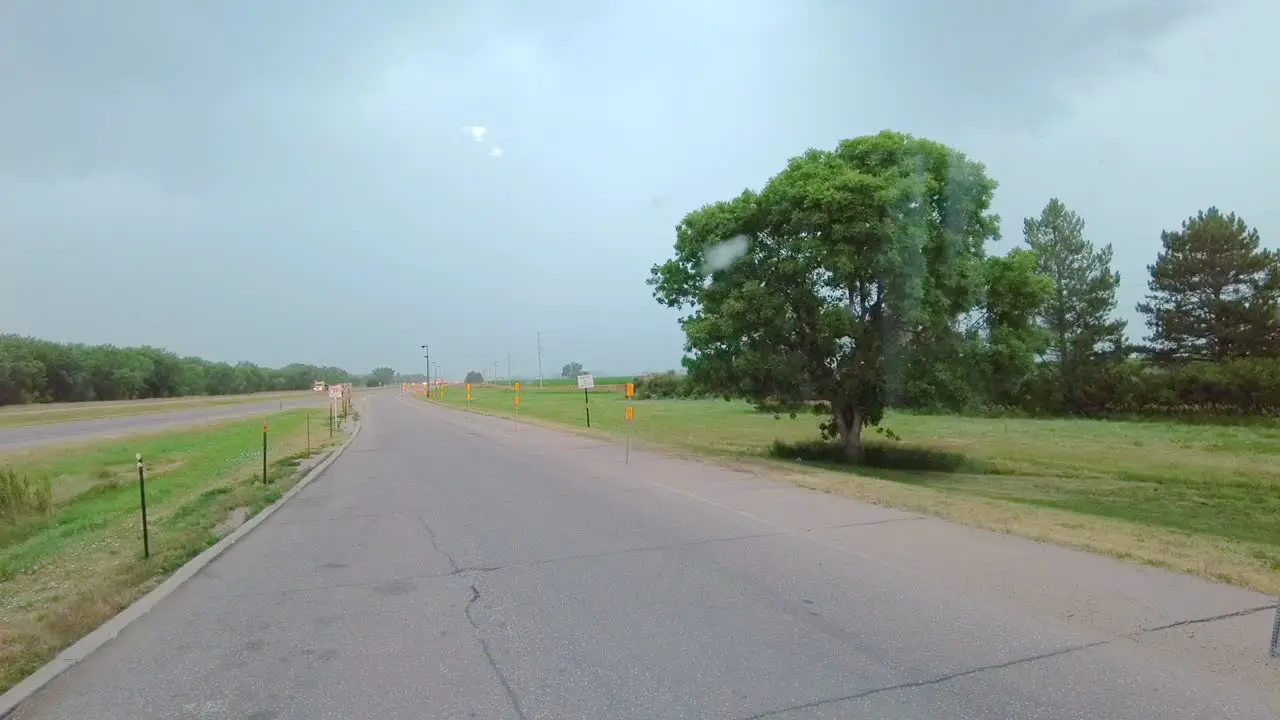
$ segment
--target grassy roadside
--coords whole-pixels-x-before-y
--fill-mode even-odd
[[[52,492],[52,508],[10,509],[0,520],[0,692],[10,687],[66,647],[123,609],[242,521],[280,497],[318,458],[307,458],[307,413],[312,413],[310,439],[313,454],[341,440],[329,438],[323,412],[295,410],[269,415],[269,485],[261,482],[262,417],[89,444],[15,452],[0,457],[0,467],[31,479],[37,488],[46,477]],[[134,452],[142,453],[147,470],[147,497],[151,558],[143,560]]]
[[[594,385],[601,386],[623,385],[634,380],[635,376],[594,376]],[[558,378],[545,378],[541,381],[543,388],[576,388],[576,378]],[[540,382],[536,379],[522,381],[522,389],[531,391],[537,389]],[[499,380],[491,385],[505,386],[509,384],[506,380]]]
[[[846,467],[836,463],[817,441],[817,421],[812,417],[775,419],[746,405],[715,400],[657,400],[628,402],[619,393],[600,391],[590,395],[592,432],[616,435],[628,431],[623,414],[628,403],[635,408],[634,439],[760,471],[806,487],[951,519],[959,522],[1200,575],[1272,593],[1280,593],[1280,428],[1273,426],[1197,426],[1173,423],[960,418],[893,414],[884,423],[899,440],[868,432],[877,466]],[[583,395],[573,389],[549,389],[522,392],[520,418],[585,430]],[[513,393],[497,388],[473,389],[470,410],[513,416]],[[444,404],[467,407],[466,393],[460,389],[447,392]]]
[[[125,401],[22,405],[0,407],[0,428],[130,416],[211,407],[231,406],[252,403],[264,403],[276,400],[290,400],[318,395],[309,391],[300,391],[229,396],[208,396]]]

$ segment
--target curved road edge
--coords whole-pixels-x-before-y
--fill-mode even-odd
[[[53,659],[0,696],[0,720],[9,716],[22,704],[59,676],[108,643],[134,622],[143,617],[162,601],[255,529],[298,493],[324,473],[352,443],[360,433],[363,423],[357,419],[352,434],[276,501],[249,519],[238,528],[182,566],[154,589],[60,653]]]

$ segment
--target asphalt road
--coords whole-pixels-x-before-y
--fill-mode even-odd
[[[135,433],[160,431],[175,427],[270,413],[285,409],[308,407],[324,407],[328,397],[318,392],[315,397],[304,397],[167,411],[160,405],[157,412],[125,416],[0,428],[0,453],[46,445],[85,442],[120,437]]]
[[[1265,661],[1272,597],[814,493],[722,468],[638,451],[625,466],[620,446],[398,399],[386,392],[365,400],[363,433],[327,473],[187,585],[16,712],[18,718],[252,718],[256,720],[351,718],[755,719],[920,718],[1276,718],[1280,707],[1280,667]]]

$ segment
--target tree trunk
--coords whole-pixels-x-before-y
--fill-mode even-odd
[[[847,461],[858,463],[862,461],[864,456],[861,435],[863,425],[861,413],[853,408],[842,408],[835,415],[836,424],[841,435],[844,455]]]

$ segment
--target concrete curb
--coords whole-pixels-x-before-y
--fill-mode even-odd
[[[9,716],[22,704],[58,677],[116,637],[128,626],[148,613],[159,603],[210,564],[269,517],[294,496],[322,474],[351,444],[359,435],[363,424],[357,421],[352,435],[302,478],[279,499],[255,515],[235,530],[182,566],[158,586],[112,618],[61,652],[52,660],[0,696],[0,720]]]

